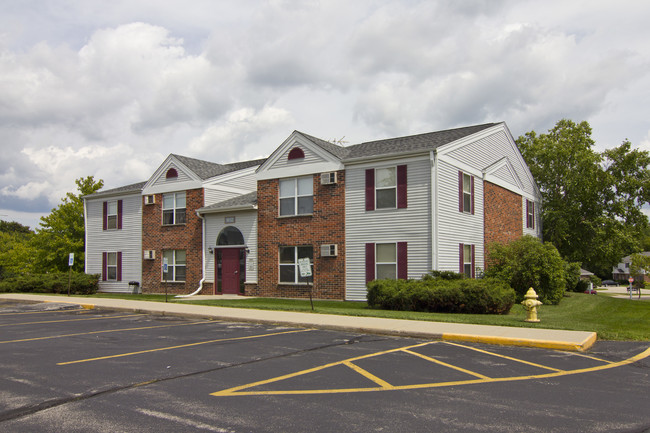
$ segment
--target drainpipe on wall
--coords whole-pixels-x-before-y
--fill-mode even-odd
[[[206,220],[197,212],[197,216],[202,220],[202,269],[203,267],[202,275],[202,279],[200,280],[198,288],[193,292],[189,294],[185,295],[176,295],[175,298],[185,298],[190,297],[196,295],[201,292],[203,288],[203,284],[206,278],[205,271],[205,265],[206,261],[205,252]]]

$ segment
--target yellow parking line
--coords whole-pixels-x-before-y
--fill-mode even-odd
[[[531,362],[516,358],[507,356],[484,350],[472,347],[450,342],[445,342],[445,344],[456,346],[479,352],[506,359],[533,366],[540,368],[558,372],[560,372],[564,370],[554,368]]]
[[[189,323],[176,324],[164,325],[160,325],[140,327],[117,329],[94,331],[79,333],[67,334],[33,338],[12,340],[0,341],[0,344],[24,342],[42,340],[58,338],[78,336],[105,333],[109,333],[126,331],[130,331],[150,329],[166,327],[186,326],[188,325],[205,324],[212,323],[210,322],[193,322]]]
[[[0,316],[15,315],[37,314],[54,313],[78,312],[85,312],[83,313],[90,312],[86,309],[82,308],[78,309],[61,310],[45,311],[22,312],[20,312],[0,313]]]
[[[535,375],[495,378],[476,379],[433,383],[413,384],[400,386],[396,385],[388,388],[382,386],[378,387],[331,389],[298,390],[258,391],[241,391],[243,390],[316,371],[350,361],[356,358],[332,363],[285,375],[279,377],[256,382],[227,389],[209,394],[213,396],[250,396],[273,395],[299,395],[332,394],[362,392],[409,390],[456,386],[488,383],[529,380],[557,377],[591,372],[609,369],[630,364],[650,356],[650,348],[632,357],[622,361],[609,363],[599,366],[573,370],[559,370],[555,372]],[[396,351],[395,349],[364,356],[363,357],[375,356]],[[396,350],[409,349],[410,347]]]
[[[360,374],[374,382],[383,388],[388,389],[392,389],[393,387],[392,385],[376,376],[364,369],[348,361],[345,361],[341,364],[345,365]]]
[[[116,358],[136,355],[161,351],[190,347],[206,344],[227,341],[232,341],[249,339],[260,338],[279,335],[311,331],[308,329],[304,329],[300,330],[286,331],[274,333],[240,337],[218,339],[180,345],[145,350],[134,352],[111,355],[100,357],[79,360],[57,363],[60,366],[95,361]]]
[[[450,364],[444,362],[410,350],[404,350],[404,352],[414,355],[431,362],[439,364],[446,367],[451,368],[464,373],[483,379],[490,379],[490,377],[481,374]]]
[[[29,325],[34,324],[45,324],[49,323],[70,322],[78,321],[97,320],[101,320],[117,318],[122,318],[138,316],[143,316],[140,314],[129,314],[131,315],[112,316],[94,317],[90,318],[74,319],[65,319],[61,320],[43,321],[29,322],[6,324],[1,324],[0,327],[9,326]]]

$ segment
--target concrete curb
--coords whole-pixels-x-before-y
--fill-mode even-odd
[[[487,344],[542,348],[557,350],[583,352],[591,348],[598,338],[595,332],[569,331],[534,328],[524,328],[421,321],[355,316],[341,316],[321,314],[204,306],[187,304],[104,299],[92,304],[81,298],[64,298],[42,295],[2,294],[0,298],[23,302],[42,302],[75,304],[87,309],[118,311],[191,318],[252,323],[353,332],[448,341],[473,342]]]

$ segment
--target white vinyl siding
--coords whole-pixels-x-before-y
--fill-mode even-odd
[[[277,160],[273,165],[268,168],[271,170],[288,168],[296,165],[309,164],[324,162],[325,160],[310,149],[306,146],[297,144],[296,146],[292,146],[286,149],[286,150]],[[304,153],[305,157],[297,159],[289,160],[288,158],[289,152],[295,147],[299,147]]]
[[[135,281],[142,282],[142,197],[139,192],[135,194],[103,198],[99,197],[86,200],[86,233],[85,272],[91,274],[102,274],[102,252],[122,252],[122,274],[121,281],[99,281],[99,289],[104,292],[128,292],[132,290],[128,285],[129,281]],[[103,231],[102,227],[103,211],[103,201],[123,200],[122,221],[122,230]]]
[[[216,213],[206,214],[204,217],[206,222],[205,255],[206,259],[205,264],[205,277],[207,282],[214,282],[215,260],[215,255],[208,252],[208,248],[216,246],[217,238],[222,229],[228,226],[233,226],[240,230],[244,238],[245,244],[249,251],[246,258],[246,283],[257,283],[257,271],[258,267],[257,258],[257,213],[254,209],[247,211],[243,211]],[[225,223],[225,216],[235,216],[235,223]]]
[[[252,192],[256,191],[257,187],[257,181],[255,175],[256,166],[207,180],[204,184],[204,206],[207,206]]]
[[[431,269],[431,226],[430,222],[431,204],[430,178],[431,173],[429,155],[418,158],[394,160],[386,163],[373,163],[350,166],[346,167],[346,207],[345,211],[346,227],[346,300],[366,300],[365,247],[366,242],[378,244],[404,242],[408,242],[408,278],[419,278]],[[377,169],[394,166],[407,164],[407,195],[408,207],[400,209],[376,209],[372,211],[366,211],[365,202],[366,169]]]
[[[172,164],[170,166],[163,170],[160,175],[151,186],[163,186],[168,185],[172,183],[180,182],[193,181],[194,179],[192,178],[180,168]],[[166,178],[167,173],[170,168],[174,168],[179,176],[171,178]]]
[[[437,201],[438,216],[437,220],[438,270],[459,272],[459,244],[474,244],[476,259],[475,263],[477,268],[484,269],[484,253],[483,249],[484,237],[484,227],[483,182],[481,178],[475,176],[474,183],[474,214],[459,211],[459,178],[458,174],[459,169],[446,162],[439,160],[437,168]]]

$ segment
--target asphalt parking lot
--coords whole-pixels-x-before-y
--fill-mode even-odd
[[[241,432],[366,431],[613,432],[640,432],[650,430],[650,352],[648,342],[599,342],[585,355],[539,349],[422,340],[320,330],[279,327],[84,309],[66,304],[23,304],[1,301],[0,306],[0,362],[4,368],[0,383],[0,431],[15,432],[186,432]]]

